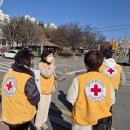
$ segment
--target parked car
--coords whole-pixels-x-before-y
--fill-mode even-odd
[[[18,51],[16,50],[11,50],[7,52],[5,52],[1,55],[5,58],[12,58],[13,59]]]
[[[84,55],[88,52],[90,51],[85,49],[82,54]]]

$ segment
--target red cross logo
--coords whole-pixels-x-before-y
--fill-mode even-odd
[[[114,71],[111,67],[108,71],[111,75]]]
[[[98,85],[96,84],[95,83],[94,88],[91,88],[91,92],[94,92],[94,96],[98,96],[98,93],[101,92],[101,88],[98,88]]]
[[[10,91],[10,90],[12,87],[12,85],[10,81],[8,85],[7,83],[7,87],[9,91]]]

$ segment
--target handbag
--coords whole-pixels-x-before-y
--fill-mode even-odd
[[[112,122],[112,117],[104,117],[106,118],[99,119],[97,124],[93,126],[93,130],[111,130]]]

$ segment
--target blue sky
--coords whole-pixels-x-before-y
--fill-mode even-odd
[[[128,37],[130,41],[130,0],[4,0],[2,7],[0,7],[3,11],[5,13],[10,15],[11,16],[18,16],[29,15],[36,18],[39,22],[41,20],[45,22],[50,23],[54,22],[56,25],[60,25],[66,23],[73,22],[77,22],[81,24],[82,25],[89,23],[96,28],[111,27],[111,28],[100,29],[103,30],[103,34],[107,37],[107,39],[115,38],[116,39],[120,37],[120,38],[124,38],[125,36],[125,25],[128,24]],[[123,25],[118,27],[114,27],[112,26],[117,26],[119,25]]]

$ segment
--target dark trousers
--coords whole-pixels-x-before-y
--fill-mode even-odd
[[[28,130],[28,128],[30,124],[30,122],[28,122],[23,124],[17,125],[9,125],[8,123],[9,129],[10,130]]]

